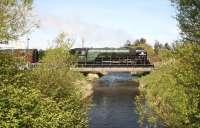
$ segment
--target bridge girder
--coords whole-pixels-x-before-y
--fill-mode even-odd
[[[148,73],[152,71],[153,69],[153,67],[79,67],[77,68],[72,69],[78,71],[80,71],[78,72],[89,74],[87,73],[99,74],[97,75],[101,76],[105,75],[111,72],[128,72],[133,74],[144,73]]]

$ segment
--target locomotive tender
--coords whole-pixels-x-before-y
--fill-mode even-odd
[[[124,47],[122,48],[75,48],[70,50],[70,51],[72,54],[77,56],[77,62],[78,66],[146,66],[150,65],[150,63],[147,57],[147,52],[142,48],[134,48]]]

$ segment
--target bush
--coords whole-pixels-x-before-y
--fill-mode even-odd
[[[73,57],[69,53],[69,49],[60,44],[64,39],[64,35],[61,34],[58,39],[61,39],[55,49],[50,49],[45,56],[43,61],[41,65],[31,71],[25,70],[19,70],[21,65],[18,60],[9,55],[4,54],[0,54],[0,108],[0,127],[30,127],[37,128],[52,127],[79,128],[83,128],[87,127],[87,105],[82,99],[82,94],[79,88],[75,87],[72,83],[81,77],[79,74],[70,70],[71,65],[72,67]]]
[[[67,125],[66,124],[67,120],[71,120],[69,127],[86,127],[87,123],[87,117],[86,112],[87,106],[83,100],[82,101],[83,95],[80,89],[73,84],[79,79],[81,79],[81,75],[77,72],[71,71],[70,68],[73,67],[73,63],[75,58],[69,53],[70,44],[69,43],[69,39],[65,39],[65,36],[62,32],[55,41],[57,47],[47,50],[43,59],[42,62],[37,69],[33,71],[33,76],[35,80],[37,83],[36,85],[39,90],[44,94],[49,97],[53,98],[59,106],[60,110],[64,112],[65,113],[69,113],[70,118],[63,118],[63,124]]]
[[[175,51],[174,58],[172,58],[168,61],[156,69],[149,75],[141,79],[141,86],[140,90],[142,91],[142,95],[138,99],[138,111],[141,116],[141,119],[144,119],[145,114],[148,119],[153,117],[159,119],[165,125],[169,127],[200,127],[200,97],[200,76],[199,78],[200,70],[200,46],[196,44],[190,43],[186,43],[181,46]],[[145,100],[145,105],[142,100],[140,100],[144,98]],[[153,122],[156,123],[156,120]]]

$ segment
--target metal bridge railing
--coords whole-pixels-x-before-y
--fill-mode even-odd
[[[78,68],[85,67],[103,67],[101,68],[106,67],[154,67],[154,65],[152,64],[76,64],[75,67],[80,67]]]

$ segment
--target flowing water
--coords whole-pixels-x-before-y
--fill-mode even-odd
[[[138,121],[138,117],[135,111],[136,107],[134,101],[134,97],[138,94],[138,90],[137,88],[138,84],[131,79],[133,79],[131,75],[127,73],[122,73],[114,74],[116,73],[112,73],[108,75],[103,77],[99,80],[96,83],[94,90],[93,101],[94,105],[91,109],[89,115],[89,127],[92,128],[135,128],[139,127]]]

